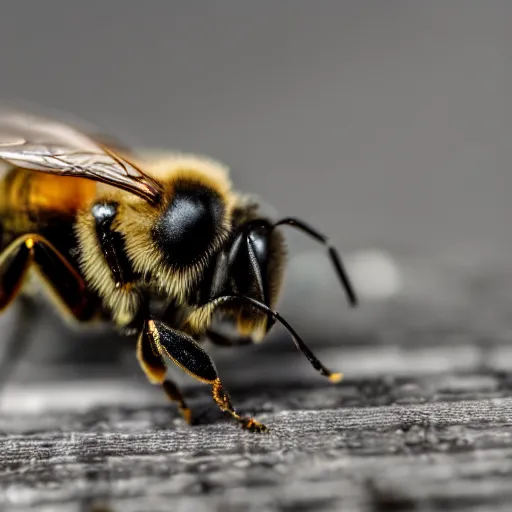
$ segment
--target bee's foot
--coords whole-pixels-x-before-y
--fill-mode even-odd
[[[188,425],[194,425],[195,421],[192,412],[190,408],[186,407],[187,408],[180,408],[180,412],[185,421]]]
[[[262,433],[266,433],[269,431],[268,427],[261,423],[251,418],[242,418],[240,421],[242,428],[251,432]]]

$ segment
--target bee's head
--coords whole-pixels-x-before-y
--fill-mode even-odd
[[[275,229],[271,223],[264,219],[246,221],[237,227],[224,251],[219,254],[211,295],[216,296],[224,294],[242,296],[257,300],[270,308],[274,308],[278,300],[281,287],[286,254],[284,240],[280,232]],[[238,333],[243,337],[249,337],[256,341],[260,341],[274,324],[274,320],[264,312],[246,303],[229,302],[218,309],[235,321]]]
[[[235,320],[238,335],[259,342],[268,332],[277,319],[285,325],[284,319],[274,310],[280,293],[285,264],[286,254],[284,239],[279,229],[282,226],[290,226],[301,231],[327,247],[329,257],[341,283],[345,289],[350,306],[357,306],[357,297],[337,251],[329,242],[325,236],[299,219],[288,217],[273,223],[266,219],[258,216],[256,205],[249,204],[235,211],[233,228],[229,240],[218,254],[208,295],[205,299],[218,306],[216,310],[222,314],[221,318]]]

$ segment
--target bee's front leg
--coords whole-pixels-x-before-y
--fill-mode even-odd
[[[0,253],[0,311],[4,310],[18,297],[28,271],[32,267],[38,272],[50,296],[61,312],[79,322],[86,322],[93,318],[98,309],[98,303],[88,294],[84,280],[67,259],[48,240],[36,233],[30,233],[19,237]],[[22,295],[21,310],[20,335],[14,336],[9,340],[0,360],[0,388],[5,382],[21,358],[29,342],[27,319],[31,320],[34,315],[33,309],[34,305],[30,298]]]
[[[176,402],[183,417],[188,424],[193,424],[193,419],[191,410],[187,405],[177,385],[166,376],[167,372],[167,368],[163,358],[154,342],[145,325],[139,336],[137,344],[137,357],[140,365],[149,380],[152,384],[160,384],[170,400]]]
[[[192,337],[180,331],[172,329],[162,322],[151,319],[145,322],[144,327],[139,339],[138,358],[148,377],[153,383],[162,383],[169,397],[180,404],[180,408],[185,417],[189,410],[179,392],[175,386],[166,389],[164,384],[166,369],[163,360],[163,356],[167,356],[178,366],[190,375],[200,381],[212,385],[212,397],[221,410],[228,413],[241,424],[243,428],[257,432],[264,432],[268,430],[266,426],[251,418],[239,415],[234,408],[227,392],[223,386],[213,362],[206,352],[198,345]]]

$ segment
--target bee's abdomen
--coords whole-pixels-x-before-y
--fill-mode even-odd
[[[0,251],[19,236],[29,233],[35,233],[44,237],[65,256],[73,260],[77,254],[77,241],[74,231],[74,227],[77,211],[93,200],[96,192],[96,184],[89,180],[71,177],[62,177],[24,169],[14,168],[5,174],[0,182]]]

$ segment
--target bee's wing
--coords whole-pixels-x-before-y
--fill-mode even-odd
[[[97,138],[88,135],[68,124],[48,118],[11,110],[0,110],[0,158],[13,165],[28,169],[49,173],[86,178],[105,183],[133,193],[151,202],[156,202],[161,190],[159,183],[145,173]]]

